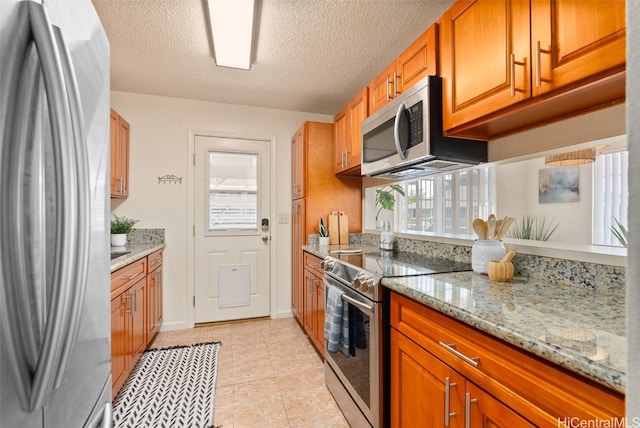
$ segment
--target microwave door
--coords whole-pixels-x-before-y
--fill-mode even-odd
[[[410,122],[411,124],[410,112],[407,108],[405,103],[402,103],[398,108],[395,119],[394,128],[394,141],[396,150],[401,160],[407,160],[407,152],[410,145]]]

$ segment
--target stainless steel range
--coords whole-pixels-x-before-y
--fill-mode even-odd
[[[382,299],[383,293],[381,280],[386,277],[402,277],[471,270],[471,265],[413,254],[398,254],[376,251],[360,253],[356,250],[348,249],[349,254],[332,254],[323,260],[325,293],[325,331],[330,330],[334,323],[341,323],[335,330],[341,333],[332,340],[325,340],[325,383],[352,427],[381,427],[383,423],[383,352],[384,347],[382,323],[383,310]],[[334,306],[339,295],[338,309]],[[336,315],[337,310],[341,311],[342,316]]]

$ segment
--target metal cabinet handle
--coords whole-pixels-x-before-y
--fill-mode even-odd
[[[475,367],[478,367],[480,358],[478,357],[469,357],[463,354],[455,349],[456,344],[445,344],[444,342],[440,341],[439,340],[439,345],[463,360],[468,363]]]
[[[527,64],[524,62],[516,61],[515,59],[515,55],[513,52],[510,56],[510,97],[514,97],[516,91],[521,92],[524,90],[516,89],[515,82],[515,66],[517,65],[521,65],[523,66]]]
[[[349,159],[350,153],[349,149],[348,151],[347,149],[345,152],[345,167],[349,167],[350,165]]]
[[[445,382],[445,404],[444,408],[445,414],[445,427],[450,427],[450,418],[456,416],[456,412],[450,412],[450,388],[458,385],[450,381],[450,377],[446,377]]]
[[[474,404],[478,402],[478,400],[476,399],[471,399],[471,393],[467,392],[465,395],[465,422],[464,427],[466,428],[470,428],[471,414],[471,404],[474,403]]]
[[[133,314],[132,313],[132,308],[131,301],[132,295],[128,293],[127,295],[122,296],[123,304],[124,306],[125,304],[125,313],[129,315]]]
[[[137,272],[139,273],[132,274],[127,276],[126,279],[127,281],[131,280],[140,275],[141,272]]]
[[[398,96],[400,92],[398,90],[398,78],[402,77],[398,75],[396,71],[394,71],[394,77],[393,81],[394,89],[394,97],[396,97]]]
[[[541,49],[541,43],[538,39],[536,42],[536,48],[535,55],[536,59],[535,76],[536,87],[539,88],[542,82],[552,82],[548,79],[543,79],[541,75],[541,53],[550,54],[552,50]]]

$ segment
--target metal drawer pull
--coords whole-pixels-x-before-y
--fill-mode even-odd
[[[458,385],[455,383],[451,383],[449,377],[446,377],[445,382],[445,427],[449,427],[450,423],[450,417],[456,416],[456,412],[450,412],[450,387],[455,387]]]
[[[480,358],[478,357],[469,357],[463,354],[455,349],[456,344],[446,344],[443,342],[439,341],[439,345],[463,360],[468,363],[474,366],[474,367],[478,367],[479,362]]]
[[[131,280],[138,276],[140,273],[139,271],[138,273],[129,275],[125,278],[127,278],[127,280]]]
[[[510,73],[511,77],[510,88],[510,97],[514,97],[516,91],[521,92],[525,92],[524,90],[520,89],[516,89],[515,82],[515,66],[518,65],[524,66],[527,64],[523,61],[524,62],[516,61],[515,58],[515,54],[512,53],[510,56]]]
[[[466,428],[470,428],[471,424],[470,423],[471,418],[470,414],[471,410],[471,404],[474,403],[474,404],[478,402],[478,400],[476,399],[471,399],[471,393],[467,392],[465,396],[465,423],[464,427]]]

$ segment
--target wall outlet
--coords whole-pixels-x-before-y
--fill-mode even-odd
[[[281,224],[288,224],[289,222],[289,214],[287,213],[282,213],[278,214],[278,223]]]

